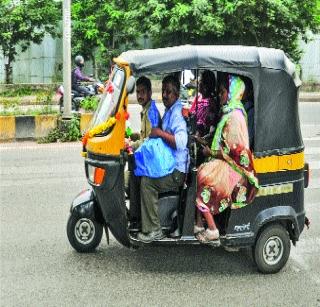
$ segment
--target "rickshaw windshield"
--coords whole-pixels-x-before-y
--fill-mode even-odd
[[[108,84],[105,92],[101,98],[99,105],[91,122],[91,128],[100,124],[104,122],[114,115],[116,111],[119,100],[121,95],[121,91],[123,87],[125,76],[125,72],[117,67],[116,67],[109,83]]]

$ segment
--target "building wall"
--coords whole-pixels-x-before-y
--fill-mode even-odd
[[[62,78],[62,39],[54,39],[50,36],[48,34],[40,45],[32,44],[28,50],[22,53],[23,52],[17,54],[15,61],[12,66],[13,70],[13,83],[51,83],[57,81],[57,79]],[[4,63],[4,59],[0,56],[0,82],[4,84],[5,78]]]
[[[314,39],[306,44],[303,42],[301,42],[301,46],[304,52],[303,56],[300,62],[301,63],[302,71],[302,80],[305,81],[315,81],[319,83],[320,83],[320,34],[314,36]]]

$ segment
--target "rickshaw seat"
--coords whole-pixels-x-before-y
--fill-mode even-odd
[[[159,212],[160,222],[162,229],[170,230],[172,232],[176,231],[179,227],[177,218],[178,216],[178,211],[181,197],[184,190],[182,185],[178,190],[174,191],[170,191],[162,193],[159,194]]]
[[[159,193],[158,199],[159,197],[159,199],[162,198],[170,196],[178,196],[180,195],[180,191],[166,191],[168,192]]]

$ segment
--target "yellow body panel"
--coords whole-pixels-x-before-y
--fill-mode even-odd
[[[124,87],[119,106],[117,113],[121,116],[116,122],[111,132],[107,135],[103,137],[93,137],[88,139],[86,147],[88,152],[97,154],[110,155],[120,155],[120,150],[124,149],[125,123],[126,121],[125,116],[127,108],[128,102],[128,97],[126,87]],[[127,65],[123,64],[123,68],[126,74],[127,79],[130,75],[130,70]]]
[[[259,158],[255,158],[254,161],[254,166],[257,173],[266,173],[283,171],[304,169],[304,152],[300,152],[300,153],[291,154],[287,155],[277,156],[276,155],[267,157]]]

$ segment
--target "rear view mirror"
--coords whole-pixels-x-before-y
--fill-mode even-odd
[[[132,94],[135,88],[135,78],[132,76],[130,76],[127,81],[126,84],[126,89],[128,94]]]

